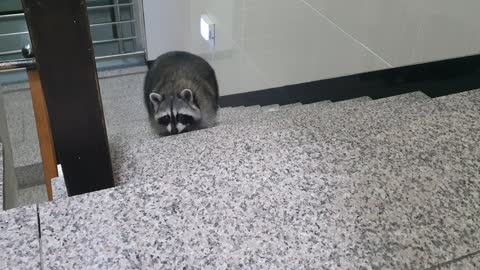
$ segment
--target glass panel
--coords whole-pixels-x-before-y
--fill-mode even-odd
[[[0,6],[0,14],[4,14],[17,13],[17,12],[22,10],[22,6],[20,0],[2,0],[2,2]]]
[[[11,17],[12,13],[7,15],[0,15],[0,61],[23,58],[20,52],[21,48],[30,42],[28,33],[24,33],[28,31],[25,20],[23,16],[19,16]]]
[[[88,0],[87,3],[88,6],[90,7],[95,6],[99,6],[110,5],[114,4],[113,0]]]
[[[133,5],[129,5],[127,6],[121,6],[119,7],[121,16],[120,16],[122,21],[125,20],[130,20],[134,19],[133,10]]]
[[[94,24],[101,23],[111,22],[115,21],[115,17],[114,13],[113,8],[107,8],[103,9],[92,9],[88,10],[89,20],[90,24]]]
[[[116,27],[113,23],[109,25],[101,25],[93,27],[91,27],[91,31],[93,42],[98,41],[112,39],[117,38],[115,28]]]
[[[136,34],[134,3],[130,0],[87,0],[89,20],[91,26],[91,32],[95,50],[95,56],[98,57],[133,52],[141,50],[141,45],[134,41]],[[30,43],[29,39],[28,30],[23,14],[20,0],[2,0],[0,7],[0,61],[23,58],[20,52],[22,47]],[[121,23],[115,23],[121,21],[128,21]]]
[[[10,208],[44,202],[48,201],[43,170],[43,165],[41,157],[33,108],[31,93],[28,84],[22,89],[7,88],[0,92],[1,97],[0,100],[1,111],[5,113],[0,119],[0,128],[6,128],[8,136],[3,131],[2,136],[2,143],[11,149],[11,157],[6,169],[9,173],[5,183],[15,183],[14,189],[5,190],[5,198],[14,205],[10,204],[5,206]],[[21,73],[27,73],[23,69]],[[18,192],[12,192],[15,188]]]
[[[98,55],[102,55],[102,56],[119,54],[120,52],[119,47],[117,42],[113,43],[109,43],[97,44],[94,45],[95,54]]]

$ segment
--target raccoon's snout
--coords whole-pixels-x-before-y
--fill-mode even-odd
[[[167,129],[168,133],[172,135],[178,134],[179,132],[178,128],[175,125],[169,124],[166,129]]]

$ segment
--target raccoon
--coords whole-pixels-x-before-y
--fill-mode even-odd
[[[205,60],[200,57],[187,52],[175,51],[160,55],[154,62],[151,68],[147,73],[144,85],[144,98],[151,124],[155,132],[160,135],[176,134],[204,128],[212,127],[215,124],[218,107],[219,90],[215,73],[213,69]]]

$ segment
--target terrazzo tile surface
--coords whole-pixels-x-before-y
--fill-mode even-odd
[[[261,108],[263,112],[271,112],[278,111],[280,110],[280,106],[277,104],[274,104],[270,105],[262,106]]]
[[[323,128],[328,127],[335,128],[340,123],[346,122],[352,124],[356,127],[361,127],[363,123],[368,122],[369,118],[364,118],[361,124],[355,123],[357,115],[363,113],[362,110],[368,110],[372,112],[370,115],[373,120],[384,119],[391,117],[396,118],[398,114],[396,109],[411,105],[415,107],[430,102],[430,98],[422,94],[416,93],[398,96],[379,100],[371,101],[373,104],[357,102],[350,103],[346,102],[339,104],[328,101],[288,108],[266,114],[261,113],[260,109],[250,110],[243,109],[234,111],[234,115],[228,114],[222,118],[222,111],[219,112],[219,125],[210,129],[187,134],[183,134],[179,136],[183,141],[183,136],[202,138],[203,133],[222,132],[222,134],[236,134],[236,129],[247,130],[251,133],[260,131],[265,132],[276,131],[288,127],[299,125],[303,126],[315,123]],[[122,138],[116,138],[111,141],[111,148],[113,156],[119,152],[125,152],[124,147],[131,148],[135,148],[137,144],[141,144],[145,141],[159,138],[154,134],[142,134],[138,133],[134,141]],[[388,117],[384,117],[380,111],[383,108],[387,108],[385,113],[389,113]],[[224,125],[236,125],[226,130]],[[167,141],[176,139],[170,136]],[[431,109],[431,104],[424,109]],[[402,116],[404,118],[412,113]],[[143,130],[149,127],[142,127]]]
[[[0,269],[16,270],[19,269],[41,269],[40,255],[39,234],[37,219],[37,211],[36,206],[30,206],[28,207],[18,208],[11,210],[0,212]]]
[[[297,104],[291,104],[292,106],[279,106],[278,104],[262,107],[258,106],[227,108],[229,109],[219,109],[217,117],[217,126],[216,128],[227,125],[243,125],[260,124],[271,119],[275,119],[280,122],[286,118],[286,112],[306,113],[311,114],[313,109],[318,110],[322,110],[333,103],[327,100],[325,101],[299,106],[293,106]],[[108,125],[109,121],[107,116],[107,128],[109,135],[112,139],[109,141],[114,149],[119,142],[120,141],[127,141],[130,143],[137,140],[142,141],[146,139],[155,139],[159,137],[152,133],[150,125],[146,122],[137,120],[128,122],[127,124],[123,123],[116,126],[112,125]],[[358,106],[363,102],[370,100],[368,97],[364,97],[357,100],[349,101],[343,101],[334,105],[349,106],[350,102]],[[269,113],[267,118],[263,113],[263,112]]]
[[[314,122],[319,118],[327,119],[331,122],[340,121],[345,121],[346,115],[353,119],[357,113],[363,113],[362,110],[369,110],[375,113],[384,107],[391,107],[390,110],[410,104],[420,104],[431,101],[425,96],[421,98],[418,98],[416,93],[411,95],[403,95],[390,98],[364,102],[346,101],[338,103],[334,103],[310,104],[291,108],[287,108],[288,114],[282,110],[271,112],[267,116],[262,114],[253,115],[247,119],[237,122],[239,125],[256,123],[254,125],[266,125],[281,127],[288,126],[291,121],[301,121],[305,124],[309,123],[306,121]]]
[[[37,185],[20,189],[18,189],[17,200],[17,206],[19,207],[23,206],[34,205],[38,203],[47,202],[48,200],[48,196],[45,184],[40,184],[42,185]]]
[[[3,211],[4,207],[3,193],[4,173],[4,163],[3,158],[4,154],[3,150],[3,146],[0,140],[0,211]]]
[[[357,103],[355,102],[363,103],[373,100],[369,97],[365,96],[364,97],[360,97],[346,100],[342,100],[342,101],[335,102],[337,106],[338,105],[345,103]]]
[[[133,144],[136,142],[142,142],[146,140],[157,139],[159,138],[157,134],[154,134],[148,121],[139,121],[137,120],[123,123],[116,125],[109,125],[107,119],[107,129],[109,138],[110,148],[114,153],[117,148],[122,148],[122,145],[129,144]],[[226,125],[257,124],[257,120],[265,120],[262,114],[263,108],[257,105],[256,106],[227,108],[220,108],[217,115],[217,123],[215,129]],[[293,109],[303,111],[308,111],[312,108],[320,108],[324,106],[328,106],[332,101],[325,101],[299,106],[281,106],[278,111],[284,118],[286,112]],[[306,109],[298,109],[304,107]]]
[[[218,126],[236,124],[240,122],[250,118],[254,115],[256,115],[262,113],[262,108],[259,106],[253,106],[249,107],[238,108],[235,110],[223,111],[225,110],[221,109],[220,109],[217,114],[217,120]]]
[[[7,116],[7,122],[10,136],[12,143],[17,143],[25,141],[30,134],[25,134],[25,131],[28,131],[26,125],[27,125],[26,121],[30,120],[34,121],[33,111],[33,107],[30,93],[29,89],[21,91],[4,93],[4,100],[5,108]],[[36,139],[36,132],[35,134],[34,134]]]
[[[40,153],[38,145],[38,139],[35,122],[31,97],[29,89],[25,90],[5,93],[4,96],[5,109],[9,118],[7,120],[10,137],[12,144],[12,153],[14,157],[14,166],[19,167],[28,166],[33,164],[37,164],[41,162]]]
[[[12,148],[14,163],[14,167],[21,167],[28,166],[34,164],[38,164],[42,162],[38,142],[34,143],[26,143],[22,142],[20,143],[12,143]]]
[[[142,269],[137,244],[143,233],[136,219],[141,212],[144,199],[143,188],[135,186],[124,186],[70,198],[39,205],[39,213],[41,225],[42,240],[42,249],[45,269]],[[96,220],[91,220],[94,216]]]
[[[476,270],[480,269],[480,255],[477,251],[477,254],[464,258],[459,259],[442,265],[436,268],[433,269],[438,270]]]
[[[141,73],[137,74],[134,74],[123,76],[108,78],[106,78],[99,80],[100,87],[102,98],[102,102],[106,103],[111,102],[115,102],[118,98],[132,96],[132,95],[136,96],[142,93],[145,74]]]
[[[23,120],[24,136],[24,143],[39,144],[38,139],[38,135],[36,126],[36,122],[34,114],[33,109],[29,109],[29,110],[24,112]]]
[[[14,111],[7,110],[6,113],[7,117],[6,117],[9,134],[12,142],[20,142],[24,141],[24,132],[23,114],[22,112]]]
[[[399,96],[367,106],[322,109],[320,114],[293,109],[280,130],[274,118],[259,125],[230,125],[154,140],[146,140],[122,146],[114,153],[116,179],[122,186],[109,190],[71,198],[40,206],[45,263],[52,269],[67,269],[80,265],[90,266],[97,269],[126,268],[251,268],[258,269],[281,268],[343,269],[349,268],[382,269],[425,269],[480,250],[480,125],[477,120],[480,113],[472,98],[425,100],[411,99],[405,104]],[[68,252],[62,257],[60,250]],[[74,254],[86,254],[80,258]]]
[[[28,166],[18,167],[15,168],[15,173],[17,178],[18,186],[20,189],[29,187],[37,185],[43,184],[45,180],[44,179],[43,164],[39,163],[35,164],[29,165]]]
[[[374,103],[381,104],[381,103],[394,102],[398,102],[396,101],[403,102],[415,102],[421,100],[430,100],[430,97],[420,91],[417,91],[404,94],[389,97],[377,99],[374,100]]]
[[[301,103],[293,103],[289,104],[287,104],[280,106],[283,108],[281,109],[289,108],[297,106],[301,106],[303,104]]]
[[[53,200],[58,200],[64,198],[68,198],[68,194],[66,188],[65,181],[62,175],[58,177],[52,179],[52,188]]]
[[[327,108],[333,104],[330,100],[324,100],[326,101],[322,101],[308,104],[303,104],[302,106],[298,106],[283,108],[285,110],[281,112],[289,112],[291,111],[295,113],[302,112],[310,112],[323,109]]]
[[[135,66],[127,68],[120,68],[116,69],[99,71],[97,76],[101,79],[105,78],[121,76],[125,76],[138,74],[142,74],[144,75],[148,70],[147,66],[141,65],[143,66]]]
[[[23,83],[17,83],[5,85],[2,85],[2,89],[4,93],[13,92],[19,92],[19,90],[29,90],[29,83],[27,82]]]

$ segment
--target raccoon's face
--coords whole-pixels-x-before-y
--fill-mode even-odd
[[[150,93],[150,100],[153,104],[155,113],[154,118],[156,122],[162,129],[170,134],[176,134],[192,130],[201,119],[201,113],[199,108],[195,105],[192,91],[190,89],[186,89],[176,96],[167,96],[156,93]]]

